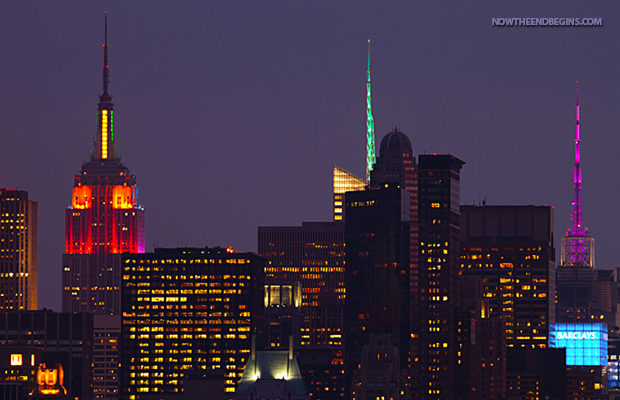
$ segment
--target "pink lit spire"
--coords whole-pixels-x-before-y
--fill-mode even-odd
[[[591,253],[593,253],[593,249],[591,249],[591,240],[587,228],[583,227],[581,201],[581,189],[582,175],[580,157],[580,136],[579,113],[580,102],[578,97],[579,93],[578,84],[577,80],[576,118],[575,149],[574,176],[573,178],[574,184],[574,192],[573,211],[571,217],[572,223],[572,227],[567,230],[566,235],[566,256],[565,263],[572,265],[584,265],[593,266],[592,263]]]

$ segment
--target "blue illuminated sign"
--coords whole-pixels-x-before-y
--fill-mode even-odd
[[[554,348],[566,348],[566,366],[603,366],[607,365],[608,347],[608,342],[607,325],[603,323],[558,323],[554,324],[550,324],[549,341],[549,347]]]

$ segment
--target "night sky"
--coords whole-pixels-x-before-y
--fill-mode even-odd
[[[575,81],[580,80],[584,222],[596,240],[596,266],[603,269],[617,265],[620,192],[620,45],[620,6],[614,1],[334,1],[42,1],[4,1],[0,8],[0,187],[19,187],[39,204],[39,306],[60,310],[61,256],[64,250],[64,213],[70,204],[73,178],[93,150],[98,98],[101,93],[104,13],[107,9],[111,76],[110,93],[114,96],[116,149],[139,183],[139,202],[145,207],[147,247],[232,246],[235,250],[256,251],[257,226],[299,225],[303,221],[330,220],[333,163],[363,177],[365,170],[365,86],[368,38],[372,40],[372,102],[377,141],[395,126],[410,137],[415,153],[451,153],[466,162],[461,174],[461,204],[554,205],[556,245],[571,222]],[[604,27],[545,27],[492,28],[492,17],[603,17]]]

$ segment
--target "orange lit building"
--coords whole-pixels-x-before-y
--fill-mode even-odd
[[[71,205],[66,211],[66,224],[65,251],[63,257],[63,286],[62,307],[64,312],[94,312],[112,314],[118,314],[120,310],[120,279],[121,273],[120,254],[125,252],[134,253],[143,253],[145,245],[144,238],[144,210],[137,202],[138,189],[135,177],[121,161],[115,150],[113,97],[108,93],[109,76],[107,50],[107,27],[104,48],[103,91],[98,106],[98,128],[94,143],[95,148],[88,162],[82,165],[81,173],[75,176]]]
[[[37,203],[28,199],[28,192],[20,190],[0,188],[0,311],[37,310]]]

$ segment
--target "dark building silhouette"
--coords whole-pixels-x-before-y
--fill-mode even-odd
[[[399,358],[399,349],[391,345],[391,335],[388,334],[380,336],[371,334],[369,338],[369,344],[362,347],[360,362],[357,369],[353,370],[352,388],[351,386],[352,399],[374,399],[378,398],[393,399],[399,399],[403,400],[411,398],[407,383],[409,379],[409,368],[403,368]]]
[[[412,265],[411,280],[411,303],[412,377],[411,381],[413,392],[419,399],[454,398],[455,367],[459,351],[457,336],[458,331],[457,316],[460,298],[459,283],[459,225],[460,171],[464,162],[452,155],[420,155],[418,167],[418,217],[419,263]]]
[[[206,378],[221,370],[225,380],[225,394],[232,398],[250,354],[252,334],[262,333],[264,319],[264,259],[256,254],[235,252],[231,249],[213,248],[178,248],[174,249],[155,249],[154,253],[134,254],[124,253],[123,258],[122,295],[121,387],[123,399],[133,400],[176,397],[182,395],[185,371],[191,371],[194,378],[197,371],[203,370]]]
[[[489,315],[506,319],[506,339],[509,347],[545,348],[548,344],[549,324],[555,322],[555,253],[553,231],[553,208],[546,206],[461,206],[461,272],[464,277],[476,277],[484,280],[484,297],[489,300]]]
[[[503,318],[489,316],[489,300],[483,296],[483,280],[479,278],[461,278],[460,283],[460,306],[457,312],[456,324],[457,330],[456,334],[459,350],[457,354],[457,362],[455,366],[454,383],[454,390],[458,399],[496,399],[505,397],[506,369],[506,343],[505,322]]]
[[[346,259],[345,280],[347,295],[345,305],[345,398],[349,398],[353,372],[360,362],[362,348],[370,343],[370,334],[381,335],[390,334],[392,343],[398,350],[401,370],[408,368],[410,331],[410,295],[409,290],[410,256],[410,193],[394,183],[386,183],[375,189],[345,193],[345,231]]]
[[[37,286],[38,278],[37,231],[38,203],[28,199],[28,192],[21,190],[5,188],[0,188],[0,228],[2,239],[0,243],[0,263],[1,267],[0,280],[0,311],[37,310],[38,292]]]
[[[122,163],[115,150],[114,115],[112,97],[108,92],[109,77],[108,62],[107,23],[106,21],[106,37],[104,46],[103,91],[98,104],[98,126],[94,141],[94,149],[89,161],[82,165],[80,174],[75,175],[71,205],[65,212],[66,221],[65,250],[62,260],[62,309],[66,312],[94,312],[110,314],[118,314],[120,310],[121,253],[143,253],[145,244],[144,239],[144,209],[137,203],[138,191],[136,179]]]
[[[9,379],[13,375],[13,382],[20,381],[28,388],[27,394],[32,392],[31,399],[59,398],[93,400],[93,315],[88,313],[56,313],[45,310],[40,311],[6,312],[0,315],[0,353],[12,358],[1,358],[4,375],[0,373],[0,379]],[[5,368],[7,360],[10,365],[6,370]],[[24,377],[17,380],[16,376]],[[16,373],[19,367],[20,373]]]
[[[567,395],[566,349],[541,348],[511,347],[507,349],[507,370],[508,374],[507,387],[507,397],[513,398],[532,399],[565,399]]]

